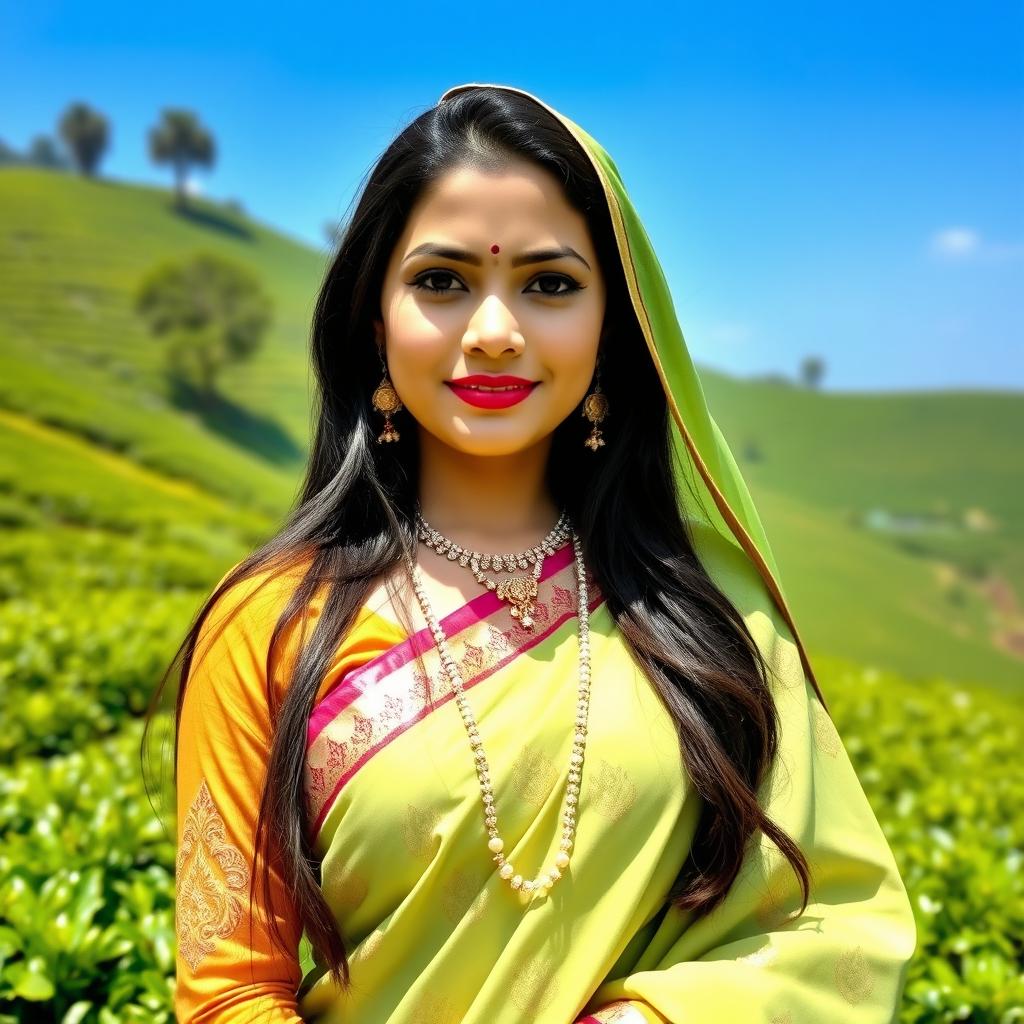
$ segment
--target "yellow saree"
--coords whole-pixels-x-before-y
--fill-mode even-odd
[[[685,492],[699,498],[684,510],[701,563],[742,614],[768,664],[780,721],[779,755],[758,796],[770,817],[798,843],[812,868],[811,898],[802,916],[796,876],[768,839],[757,836],[725,901],[700,921],[666,904],[667,893],[685,861],[702,802],[689,783],[672,720],[632,658],[594,580],[590,582],[592,671],[589,730],[572,867],[545,898],[528,901],[500,879],[486,849],[478,783],[466,734],[427,629],[410,636],[366,607],[340,647],[309,720],[305,768],[306,810],[312,845],[321,864],[321,886],[350,952],[351,990],[340,989],[300,943],[279,875],[276,907],[297,954],[283,961],[251,916],[247,900],[253,825],[270,731],[262,671],[269,635],[288,595],[287,576],[264,578],[233,591],[210,619],[231,625],[205,629],[186,693],[180,735],[192,738],[179,752],[178,1013],[183,1021],[313,1021],[334,1024],[570,1024],[587,1021],[667,1021],[676,1024],[884,1024],[896,1018],[906,968],[917,940],[913,916],[896,864],[824,704],[784,597],[770,549],[744,482],[704,402],[657,260],[609,156],[581,129],[560,115],[601,174],[636,312],[670,400]],[[577,684],[576,587],[569,545],[545,561],[532,633],[522,629],[499,599],[486,592],[442,619],[487,750],[509,858],[529,872],[551,862],[558,840]],[[285,658],[273,685],[285,686],[289,664]]]

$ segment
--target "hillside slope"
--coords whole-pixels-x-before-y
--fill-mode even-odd
[[[707,398],[762,512],[798,621],[806,621],[811,645],[914,675],[928,671],[962,679],[987,679],[1015,689],[1024,684],[1024,464],[1018,439],[1024,435],[1024,394],[941,392],[892,394],[830,394],[760,380],[740,380],[705,370],[701,378]]]
[[[0,519],[26,533],[60,526],[61,547],[72,549],[74,529],[97,529],[122,538],[135,529],[159,536],[159,550],[195,543],[221,566],[271,528],[293,499],[307,441],[309,410],[306,348],[310,315],[326,257],[207,201],[186,217],[175,211],[167,191],[26,168],[2,168],[0,172]],[[1021,455],[1011,438],[1024,436],[1024,396],[975,394],[833,395],[761,381],[740,381],[703,369],[707,397],[762,510],[795,614],[811,649],[922,676],[933,673],[1007,688],[1024,681],[1024,651],[1013,646],[1024,634],[1024,617],[1014,595],[1024,593],[1024,497]],[[225,376],[223,406],[204,414],[176,406],[161,369],[161,353],[130,310],[132,289],[151,264],[200,249],[214,250],[249,266],[261,277],[275,304],[275,324],[259,356]]]
[[[291,499],[308,432],[308,392],[305,350],[312,304],[325,265],[323,256],[204,200],[189,217],[176,212],[166,190],[104,181],[89,181],[60,173],[24,168],[3,168],[0,177],[0,403],[88,437],[170,475],[195,479],[213,491],[276,512]],[[132,311],[132,292],[149,267],[165,259],[186,256],[204,248],[241,262],[258,274],[272,297],[276,315],[266,343],[253,360],[226,373],[221,386],[228,401],[209,413],[177,408],[162,369],[162,353]]]

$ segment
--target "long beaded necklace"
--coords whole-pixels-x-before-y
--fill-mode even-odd
[[[475,717],[466,697],[462,679],[442,628],[423,585],[419,565],[410,558],[407,563],[413,586],[451,685],[473,749],[478,780],[483,800],[488,847],[499,869],[498,873],[513,889],[532,897],[536,894],[545,896],[568,865],[576,827],[576,815],[586,741],[590,688],[589,600],[585,566],[580,538],[571,530],[577,579],[579,638],[579,685],[575,733],[564,800],[562,838],[552,866],[531,880],[523,878],[504,854],[504,840],[500,837],[489,766]]]
[[[494,592],[499,599],[510,602],[510,613],[524,628],[532,630],[534,624],[533,613],[545,557],[554,553],[571,535],[571,527],[567,511],[563,510],[553,529],[539,544],[522,552],[493,555],[466,549],[446,537],[430,525],[416,507],[416,526],[418,539],[437,553],[470,569],[477,582]],[[484,570],[515,572],[516,568],[525,569],[533,565],[532,576],[514,576],[498,581],[488,578]]]

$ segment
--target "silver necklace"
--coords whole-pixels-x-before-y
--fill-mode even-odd
[[[523,878],[504,854],[504,840],[500,837],[489,766],[475,717],[466,697],[461,675],[424,587],[419,565],[408,558],[407,567],[425,619],[430,629],[443,666],[449,679],[473,749],[477,774],[484,806],[488,847],[498,868],[498,873],[513,889],[529,896],[547,894],[569,864],[576,826],[576,817],[586,742],[590,687],[589,599],[581,542],[575,532],[571,531],[577,578],[579,645],[579,685],[575,732],[564,799],[562,837],[552,866],[531,880]]]
[[[571,527],[567,511],[563,510],[554,527],[538,545],[519,553],[489,554],[464,548],[432,527],[425,519],[417,506],[416,513],[416,527],[418,539],[438,554],[469,568],[477,582],[494,592],[499,599],[509,602],[511,615],[527,630],[534,627],[533,611],[545,557],[554,553],[571,535]],[[526,569],[533,566],[531,576],[514,575],[500,581],[487,578],[485,570],[513,572],[517,569]]]

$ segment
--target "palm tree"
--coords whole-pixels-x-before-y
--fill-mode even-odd
[[[67,109],[59,121],[58,128],[59,135],[67,147],[75,164],[83,175],[90,177],[94,176],[100,159],[109,144],[109,122],[102,114],[81,102],[76,102]]]
[[[187,205],[186,184],[189,169],[193,165],[212,166],[215,158],[215,144],[212,136],[201,124],[194,113],[179,109],[164,109],[161,122],[151,129],[149,135],[150,158],[157,164],[170,163],[174,169],[176,202],[181,209]]]

